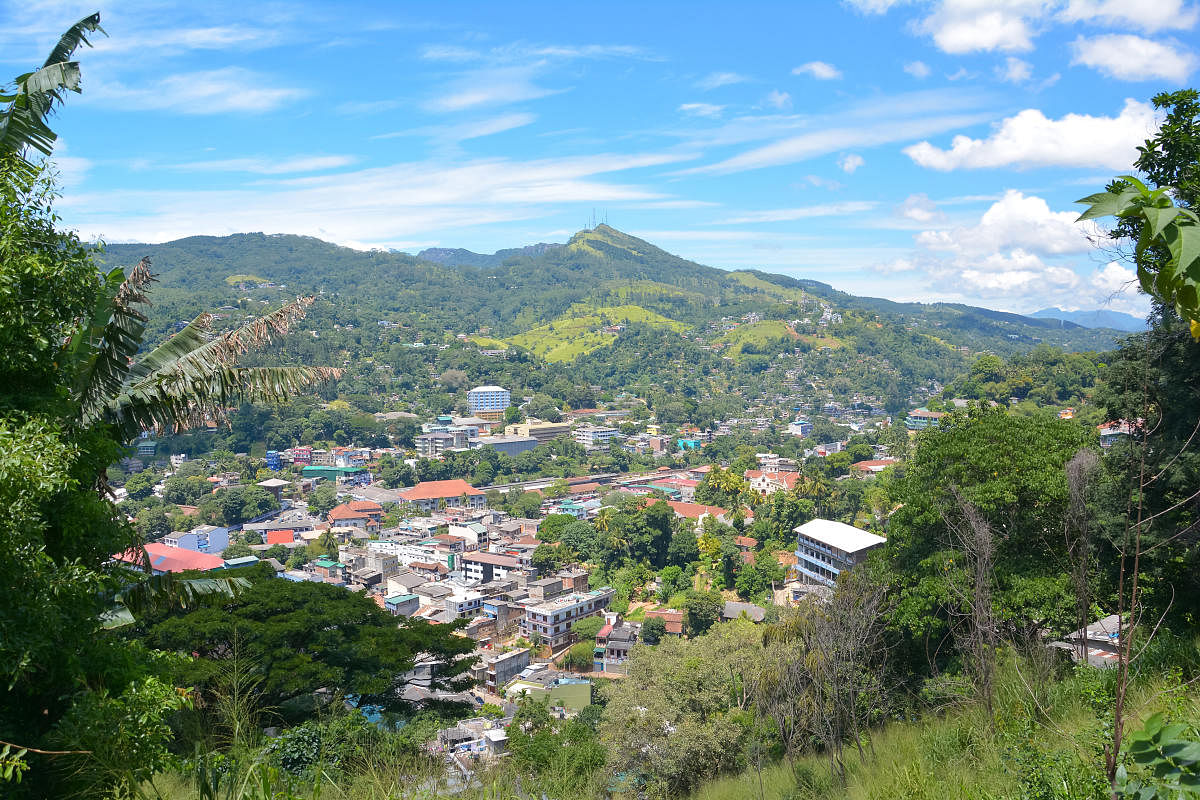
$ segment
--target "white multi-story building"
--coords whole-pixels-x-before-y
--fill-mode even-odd
[[[489,385],[474,388],[468,391],[467,398],[471,415],[490,421],[502,419],[505,411],[511,403],[511,395],[509,391],[499,386]]]
[[[833,586],[841,572],[852,568],[863,561],[869,552],[885,543],[885,538],[840,522],[821,519],[815,519],[794,529],[798,536],[796,553],[798,560],[797,568],[806,582]]]
[[[583,425],[576,428],[573,433],[575,440],[588,450],[604,449],[608,447],[610,442],[619,437],[620,433],[617,429],[609,427],[588,425]]]

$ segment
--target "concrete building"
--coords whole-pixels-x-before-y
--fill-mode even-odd
[[[592,684],[588,679],[560,671],[548,669],[541,665],[531,665],[505,687],[504,696],[512,701],[524,694],[538,700],[547,699],[551,708],[563,708],[576,713],[591,703],[592,697]]]
[[[186,532],[174,532],[163,538],[162,542],[165,546],[218,555],[229,545],[229,532],[228,528],[207,525],[203,525]]]
[[[505,411],[511,404],[511,395],[509,391],[499,386],[489,385],[476,387],[468,391],[467,400],[471,415],[479,417],[485,420],[498,420],[503,418]]]
[[[501,453],[514,457],[524,452],[534,449],[539,443],[537,439],[531,436],[505,435],[484,437],[472,440],[471,444],[472,448],[491,447]]]
[[[920,408],[909,412],[905,420],[906,427],[910,430],[922,430],[931,427],[935,427],[940,423],[940,419],[946,415],[942,412],[930,411],[924,408]]]
[[[464,553],[460,559],[463,575],[467,580],[487,583],[496,580],[502,580],[518,574],[522,569],[519,560],[515,557],[493,553],[481,552]]]
[[[586,592],[573,593],[547,601],[528,605],[520,627],[522,635],[529,638],[536,634],[554,650],[568,644],[571,636],[571,624],[576,620],[600,614],[608,605],[615,593],[611,586]]]
[[[620,432],[614,428],[602,426],[583,425],[576,428],[573,434],[576,441],[588,450],[606,449],[612,441],[620,437]]]
[[[563,435],[569,434],[571,430],[571,424],[567,422],[554,423],[531,419],[527,422],[506,426],[504,430],[506,436],[532,437],[540,444],[546,443]]]
[[[418,435],[414,439],[416,450],[419,456],[427,458],[435,458],[454,447],[455,436],[447,432],[432,432]]]
[[[796,555],[798,559],[797,569],[807,581],[833,587],[840,572],[852,568],[861,562],[870,551],[882,545],[886,540],[882,537],[840,522],[821,519],[815,519],[794,529],[798,536]]]
[[[490,694],[498,694],[503,691],[505,686],[529,666],[531,658],[530,648],[521,648],[501,653],[482,651],[479,659],[471,671],[472,677]]]

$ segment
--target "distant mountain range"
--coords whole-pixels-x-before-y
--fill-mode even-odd
[[[1130,314],[1103,309],[1095,310],[1066,311],[1056,308],[1048,308],[1034,312],[1028,316],[1036,318],[1061,320],[1074,323],[1087,328],[1102,328],[1113,329],[1126,332],[1140,332],[1147,329],[1146,320]]]
[[[509,258],[522,256],[535,257],[553,249],[564,247],[562,243],[539,243],[529,246],[499,250],[492,254],[483,254],[460,248],[428,248],[419,252],[416,258],[448,266],[469,266],[479,268],[489,268],[501,266]]]

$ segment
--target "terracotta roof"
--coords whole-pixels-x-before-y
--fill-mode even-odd
[[[756,538],[745,536],[736,536],[734,540],[736,545],[743,547],[752,548],[757,546],[758,542]]]
[[[888,466],[898,463],[898,459],[888,458],[883,459],[865,460],[850,465],[852,469],[866,472],[867,471],[873,472],[878,471]]]
[[[720,517],[727,514],[728,510],[721,507],[694,503],[689,503],[674,501],[665,501],[677,515],[691,519],[697,519],[706,514],[716,517]]]
[[[580,494],[593,492],[601,488],[601,484],[597,482],[589,482],[569,486],[569,490],[571,494]]]
[[[352,509],[349,504],[343,504],[335,507],[327,514],[330,521],[354,519],[370,519],[370,515],[366,512]]]
[[[782,471],[747,470],[743,476],[748,480],[752,480],[757,478],[761,478],[783,486],[789,489],[794,488],[800,476],[800,472],[790,471],[786,472]]]
[[[145,544],[145,549],[152,567],[155,571],[177,573],[189,570],[207,571],[224,568],[224,561],[220,556],[202,553],[177,547],[170,547],[160,542]],[[141,563],[140,554],[135,549],[124,553],[113,555],[113,559],[136,565]]]
[[[659,617],[664,620],[666,632],[678,635],[682,634],[683,628],[683,612],[678,610],[660,609],[655,610],[649,610],[644,613],[647,619],[651,617]]]
[[[267,531],[266,538],[266,544],[270,545],[279,544],[292,544],[295,540],[295,534],[293,530],[288,529],[276,530]]]
[[[352,500],[344,505],[355,511],[382,514],[384,509],[377,503],[367,500]]]
[[[411,501],[459,497],[463,495],[472,496],[481,496],[485,494],[461,479],[433,481],[422,482],[411,488],[400,492],[399,496],[405,500]]]

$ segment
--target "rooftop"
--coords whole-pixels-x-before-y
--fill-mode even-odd
[[[481,496],[485,494],[461,479],[451,479],[453,480],[432,481],[422,482],[411,488],[400,492],[400,498],[410,501],[459,497],[463,495],[472,496]]]
[[[840,522],[821,519],[815,519],[794,529],[795,531],[830,547],[849,553],[854,553],[886,542],[885,538]]]

